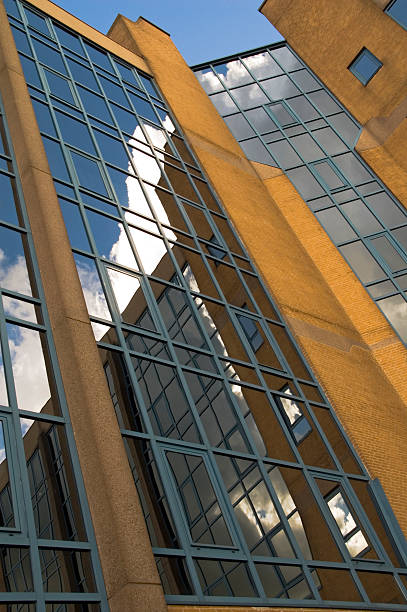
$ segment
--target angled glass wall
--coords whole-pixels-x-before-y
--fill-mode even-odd
[[[143,510],[163,587],[169,603],[315,606],[407,610],[407,550],[377,481],[371,481],[293,341],[246,252],[204,176],[153,81],[129,65],[24,4],[8,0],[9,15],[50,164],[109,389]],[[383,524],[379,510],[385,508],[388,521]]]
[[[407,343],[407,211],[390,192],[356,152],[355,148],[361,129],[356,121],[285,42],[194,68],[197,77],[247,156],[251,160],[281,168],[299,192],[402,340]]]
[[[88,510],[77,459],[54,348],[39,278],[39,273],[15,162],[0,98],[0,415],[0,609],[9,612],[59,611],[66,612],[77,610],[92,612],[107,610],[106,597]]]

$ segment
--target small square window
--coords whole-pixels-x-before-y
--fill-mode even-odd
[[[391,16],[397,23],[407,30],[407,6],[405,0],[392,0],[385,9],[385,12]]]
[[[383,65],[368,49],[364,48],[361,51],[349,66],[348,69],[360,80],[363,85],[367,85],[368,83]]]

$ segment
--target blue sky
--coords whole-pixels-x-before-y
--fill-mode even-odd
[[[186,60],[191,65],[271,43],[282,38],[265,17],[257,12],[262,0],[114,0],[55,0],[58,5],[102,32],[106,33],[118,12],[135,21],[141,15],[170,33],[173,40]]]

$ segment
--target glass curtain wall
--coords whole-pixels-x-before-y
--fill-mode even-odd
[[[143,510],[163,587],[169,603],[275,605],[347,606],[407,610],[406,554],[390,523],[383,524],[377,509],[381,503],[378,483],[370,480],[295,344],[153,81],[136,69],[26,5],[8,0],[9,16],[54,179],[107,382]]]
[[[0,609],[9,612],[71,612],[78,610],[93,612],[107,610],[106,598],[77,459],[55,355],[32,241],[2,104],[0,99],[0,391]]]
[[[407,343],[407,212],[354,150],[361,129],[355,120],[295,53],[284,43],[194,68],[197,77],[248,158],[254,161],[281,168],[299,192],[402,340]]]

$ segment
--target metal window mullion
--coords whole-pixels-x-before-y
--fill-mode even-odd
[[[236,404],[233,395],[229,379],[227,378],[218,355],[214,350],[213,354],[213,358],[221,375],[224,389],[231,403],[234,415],[237,422],[240,426],[240,433],[243,434],[245,441],[249,443],[249,447],[257,458],[258,455],[258,450],[246,425],[245,420],[240,410]],[[232,323],[239,338],[241,338],[240,330],[238,330],[233,318],[231,317],[228,303],[225,301],[223,305],[229,317],[229,321]],[[208,347],[212,347],[212,343],[204,325],[200,323],[204,337]],[[258,366],[254,362],[255,369],[257,370]],[[196,308],[195,303],[194,306]]]
[[[341,483],[341,485],[347,496],[356,514],[355,521],[359,526],[360,529],[365,532],[371,545],[376,553],[378,553],[379,560],[383,561],[384,560],[387,565],[392,563],[385,549],[380,540],[377,536],[365,511],[357,495],[347,477],[345,477]]]
[[[76,454],[76,446],[70,426],[64,428],[67,439],[81,506],[82,514],[86,532],[91,548],[92,563],[96,584],[102,600],[101,604],[102,610],[107,610],[107,604],[106,593],[96,546],[96,542],[87,505],[85,490],[81,475],[79,460]],[[70,421],[69,413],[63,388],[62,378],[59,370],[56,350],[52,335],[47,333],[46,336],[52,369],[63,417],[68,425]],[[34,585],[39,594],[39,602],[43,601],[42,590],[42,579],[40,567],[40,561],[38,547],[34,551],[36,531],[32,511],[28,516],[31,547],[34,552],[33,563]],[[31,232],[27,230],[27,239],[33,268],[37,291],[42,304],[45,304],[45,297],[42,287],[38,265],[35,255],[35,251]],[[16,182],[18,194],[20,201],[20,209],[27,229],[29,226],[28,215],[25,209],[21,184],[16,173]],[[28,478],[28,474],[23,472],[24,491],[28,504],[28,508],[32,507]],[[51,329],[47,308],[43,307],[41,309],[45,327]],[[20,449],[20,456],[25,458],[24,447],[21,436]],[[11,154],[12,152],[10,135],[5,124],[6,133]],[[14,414],[15,427],[20,427],[18,415]],[[17,401],[13,384],[12,391],[14,401]],[[49,107],[51,106],[48,95],[46,94]],[[10,368],[11,366],[11,359],[8,354]]]
[[[395,274],[399,274],[407,270],[407,252],[404,251],[404,249],[400,248],[398,243],[392,236],[391,232],[387,231],[387,232],[378,233],[373,235],[370,235],[365,238],[365,243],[368,249],[375,259],[379,261],[380,265],[386,269],[389,270],[388,275],[392,280],[394,275]],[[386,262],[384,258],[381,254],[374,246],[372,242],[375,238],[385,236],[395,250],[405,262],[405,267],[394,271],[390,267],[390,265]]]
[[[323,408],[329,412],[332,419],[335,423],[349,452],[351,453],[353,459],[359,467],[361,474],[350,474],[357,479],[361,479],[365,480],[369,477],[366,468],[357,454],[351,445],[344,429],[336,413],[329,404],[326,406],[319,404],[319,407]],[[336,457],[333,447],[330,443],[328,438],[325,433],[323,428],[319,423],[318,419],[315,414],[313,409],[313,405],[318,403],[311,400],[305,399],[308,410],[312,416],[313,420],[316,424],[318,430],[321,434],[324,441],[332,450],[333,457]],[[343,474],[346,474],[338,458],[336,458],[339,466],[338,471]]]
[[[191,537],[187,530],[187,526],[183,519],[183,510],[181,506],[181,501],[177,492],[169,463],[166,456],[166,449],[171,450],[172,446],[166,441],[166,446],[157,443],[156,439],[153,437],[150,442],[159,475],[160,473],[163,488],[166,496],[174,525],[182,547],[185,552],[185,562],[187,566],[194,590],[200,601],[204,596],[201,589],[200,583],[193,560],[193,548],[191,542]],[[175,508],[179,508],[180,512],[173,512]]]
[[[226,524],[233,526],[232,533],[232,540],[234,538],[239,548],[244,554],[246,563],[258,594],[265,602],[266,598],[263,586],[255,568],[255,565],[250,553],[250,550],[243,535],[237,520],[228,494],[226,489],[223,485],[223,480],[214,455],[214,451],[209,448],[207,452],[209,457],[214,478],[218,486],[217,487],[222,495],[222,503],[221,508],[226,511],[227,517]]]
[[[18,410],[17,397],[13,377],[12,361],[7,340],[8,336],[4,318],[4,314],[2,305],[0,302],[0,331],[4,369],[10,405],[13,409],[10,416],[15,433],[15,446],[17,450],[17,464],[19,468],[16,475],[19,477],[22,485],[21,490],[18,488],[16,503],[21,494],[22,501],[21,508],[19,517],[22,525],[22,532],[24,533],[26,529],[29,542],[30,560],[31,571],[36,600],[40,606],[44,603],[43,594],[43,589],[40,557],[37,543],[35,523],[30,491],[23,438],[16,433],[20,431],[20,420]],[[14,470],[9,469],[10,480],[12,478]],[[14,463],[11,461],[11,467]]]
[[[330,442],[323,428],[320,424],[312,409],[312,407],[306,399],[305,401],[306,407],[314,429],[317,431],[322,440],[322,441],[326,448],[330,457],[333,461],[337,472],[343,473],[343,468],[341,463],[335,452],[333,447]],[[304,415],[302,416],[305,418],[307,417]],[[331,410],[328,411],[331,413]]]
[[[292,548],[296,556],[296,560],[301,567],[305,575],[312,593],[317,601],[319,601],[320,597],[316,588],[309,569],[306,563],[301,549],[291,529],[287,516],[275,491],[263,461],[259,461],[258,465],[268,492],[271,498],[280,520],[280,522]],[[295,509],[300,515],[298,508]]]
[[[318,487],[313,478],[320,477],[322,476],[318,474],[314,474],[310,471],[304,469],[304,476],[314,495],[314,498],[326,522],[332,537],[338,548],[347,567],[351,574],[358,591],[364,601],[370,601],[364,588],[356,572],[355,565],[346,546],[344,537],[341,532]],[[342,487],[344,480],[343,478],[339,479],[332,479],[338,483],[338,487]]]

